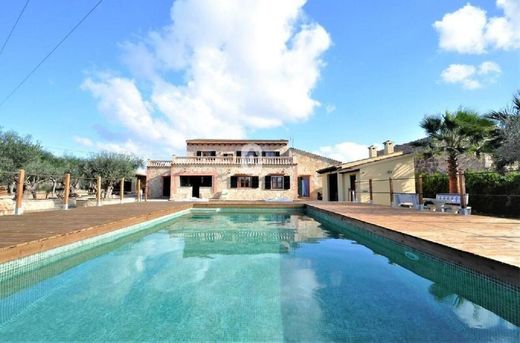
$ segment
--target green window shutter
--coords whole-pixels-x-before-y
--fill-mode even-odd
[[[290,176],[284,176],[284,189],[287,190],[291,188],[290,183]]]
[[[230,179],[230,188],[237,188],[237,177],[235,176],[231,176]]]
[[[252,188],[258,188],[259,186],[259,177],[257,176],[252,176]]]
[[[264,189],[271,189],[271,177],[272,176],[268,175],[266,177],[265,175],[264,182]]]

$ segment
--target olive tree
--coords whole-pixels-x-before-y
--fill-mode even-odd
[[[136,170],[144,164],[143,160],[135,156],[109,152],[102,152],[90,157],[86,163],[86,168],[88,177],[93,178],[100,176],[103,181],[102,186],[104,190],[104,198],[111,196],[115,185],[119,182],[121,178],[134,178]]]

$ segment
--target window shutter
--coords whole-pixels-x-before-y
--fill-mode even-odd
[[[287,190],[291,188],[290,185],[290,176],[284,176],[284,189]]]
[[[202,156],[202,152],[201,151],[197,151],[197,156]]]
[[[230,188],[237,188],[237,177],[235,176],[231,176],[230,179]]]
[[[262,151],[262,157],[265,157],[266,156],[266,152],[264,151]]]
[[[265,175],[264,182],[264,189],[271,189],[271,177],[272,176],[268,175],[266,177]]]
[[[241,151],[236,151],[236,155],[237,157],[241,157]]]
[[[259,177],[257,176],[252,176],[252,188],[258,188],[259,186]]]

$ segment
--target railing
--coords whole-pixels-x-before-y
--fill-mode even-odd
[[[239,165],[290,165],[294,164],[293,157],[233,157],[211,156],[206,157],[174,157],[172,161],[173,165]]]
[[[147,164],[148,167],[171,167],[172,161],[170,160],[149,160]]]

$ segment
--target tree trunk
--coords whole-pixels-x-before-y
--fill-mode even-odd
[[[16,182],[14,181],[12,181],[9,185],[9,194],[12,195],[14,194],[14,190],[16,186]]]
[[[57,184],[57,180],[52,180],[52,185],[51,198],[56,198],[56,192]]]
[[[457,154],[451,152],[448,156],[448,166],[449,188],[449,193],[457,193],[459,192],[458,181],[458,158]]]
[[[105,193],[105,197],[103,198],[110,198],[112,196],[112,192],[114,187],[113,185],[109,185],[107,188],[106,192]]]

